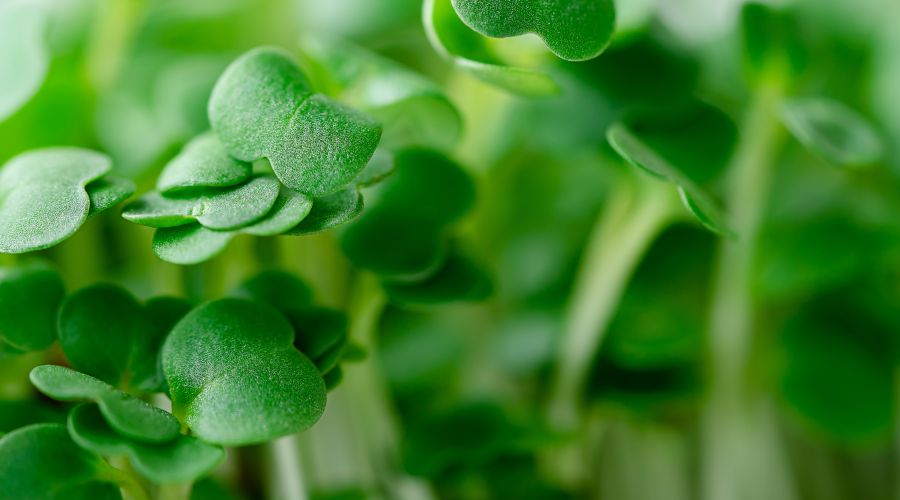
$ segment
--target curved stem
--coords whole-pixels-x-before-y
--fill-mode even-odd
[[[136,500],[150,500],[142,486],[138,483],[136,479],[128,473],[110,466],[97,479],[114,483],[129,493]]]

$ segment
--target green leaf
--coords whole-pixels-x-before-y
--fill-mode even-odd
[[[228,187],[241,184],[250,179],[252,172],[252,164],[238,160],[228,155],[224,147],[213,132],[207,132],[196,137],[186,144],[182,151],[165,166],[157,179],[156,186],[157,190],[164,193],[184,188],[201,187]]]
[[[745,57],[751,74],[755,79],[766,78],[786,79],[797,78],[808,66],[809,53],[801,36],[801,31],[796,19],[790,12],[779,11],[758,3],[748,3],[743,6],[741,16],[744,40]]]
[[[458,142],[462,129],[461,116],[437,84],[417,73],[393,61],[354,44],[324,37],[305,37],[302,44],[304,54],[315,66],[317,75],[329,89],[328,93],[364,110],[380,120],[384,127],[380,147],[394,150],[414,146],[428,147],[445,151],[451,150]]]
[[[61,345],[70,363],[79,371],[115,386],[120,386],[127,382],[131,387],[161,391],[165,382],[159,375],[157,359],[163,340],[177,321],[190,310],[190,305],[182,299],[168,298],[159,298],[149,301],[145,309],[130,293],[118,286],[101,284],[85,288],[69,296],[63,303],[59,312],[59,337]]]
[[[327,372],[323,377],[326,385],[326,391],[330,392],[336,388],[342,381],[344,376],[343,371],[338,365],[335,368]]]
[[[366,192],[371,202],[369,207],[357,221],[347,227],[341,238],[341,248],[355,266],[371,270],[383,276],[407,279],[420,279],[434,273],[441,266],[446,255],[443,238],[444,228],[462,217],[474,202],[475,192],[473,182],[462,169],[440,153],[426,150],[408,150],[396,155],[397,174]]]
[[[207,187],[194,190],[184,190],[169,194],[162,194],[157,191],[148,192],[124,208],[122,216],[129,221],[146,226],[161,228],[184,225],[196,221],[209,229],[224,230],[237,229],[257,221],[265,216],[272,208],[279,194],[279,184],[277,179],[270,175],[260,175],[239,186],[226,188]]]
[[[0,341],[19,351],[27,351],[43,349],[51,345],[56,338],[56,311],[65,294],[63,282],[57,273],[47,264],[41,261],[32,261],[20,266],[0,268]]]
[[[880,161],[884,153],[884,146],[881,138],[871,123],[857,112],[840,102],[829,98],[812,97],[790,99],[782,104],[780,117],[783,124],[803,146],[812,152],[837,165],[850,167],[869,165]]]
[[[86,219],[90,209],[90,199],[85,189],[85,185],[111,171],[111,162],[107,156],[80,148],[56,147],[25,152],[9,160],[0,170],[0,252],[19,253],[47,248],[56,244],[74,234]]]
[[[0,401],[0,433],[7,433],[28,425],[39,423],[54,423],[65,424],[69,405],[56,404],[52,405],[45,401],[29,400],[21,401]]]
[[[612,40],[615,29],[615,8],[613,0],[557,0],[550,2],[543,0],[527,0],[507,3],[502,0],[452,0],[452,4],[460,18],[467,25],[483,35],[495,38],[503,38],[532,33],[538,35],[552,52],[561,58],[571,61],[582,61],[594,58],[601,54]]]
[[[266,303],[283,312],[307,306],[312,302],[313,292],[305,282],[293,275],[285,272],[271,270],[263,272],[248,280],[232,291],[231,296],[238,298],[255,299]]]
[[[196,264],[211,258],[223,250],[232,238],[240,234],[248,234],[258,236],[271,236],[281,234],[293,228],[307,217],[313,207],[313,200],[306,196],[283,187],[272,208],[267,215],[255,223],[235,231],[219,231],[208,229],[199,223],[195,223],[176,227],[157,229],[153,239],[153,250],[161,259],[181,265]]]
[[[403,304],[438,304],[459,301],[478,301],[486,299],[492,293],[492,282],[485,272],[468,259],[455,253],[450,255],[442,268],[434,275],[420,282],[411,283],[399,282],[383,282],[383,287],[388,296],[392,301]]]
[[[511,92],[527,96],[541,96],[559,93],[559,85],[544,71],[527,68],[505,66],[490,50],[481,36],[471,30],[459,19],[450,0],[425,0],[423,11],[423,22],[429,41],[436,52],[459,69],[478,79],[505,89]]]
[[[118,485],[125,486],[141,500],[146,498],[138,485],[126,474],[111,467],[98,456],[77,446],[69,436],[65,426],[56,424],[35,424],[14,431],[0,438],[0,498],[11,499],[46,500],[122,500]]]
[[[296,334],[294,342],[295,347],[312,359],[322,373],[328,372],[339,360],[341,352],[348,338],[348,317],[342,312],[324,307],[307,306],[283,311],[294,327]]]
[[[112,176],[108,176],[91,182],[85,188],[88,194],[90,201],[90,209],[88,217],[91,217],[123,201],[133,195],[136,191],[136,187],[133,181]]]
[[[209,472],[225,458],[225,450],[219,446],[207,444],[193,437],[180,435],[173,441],[162,444],[149,444],[133,440],[116,433],[105,421],[97,403],[82,403],[72,410],[68,418],[68,428],[71,438],[83,448],[103,456],[122,455],[128,456],[130,465],[141,475],[156,483],[176,483],[193,480]]]
[[[174,440],[179,435],[180,427],[178,420],[169,413],[157,407],[133,397],[97,379],[67,368],[51,365],[41,365],[31,371],[30,378],[33,384],[43,393],[55,399],[63,401],[93,400],[98,403],[105,419],[118,433],[142,442],[155,443],[163,443]]]
[[[232,63],[218,80],[209,102],[209,117],[212,128],[232,156],[242,161],[253,161],[261,157],[268,157],[276,175],[287,187],[310,196],[323,196],[336,192],[353,180],[366,165],[377,147],[381,134],[381,127],[371,116],[319,94],[313,94],[305,77],[291,56],[283,50],[270,47],[261,47],[247,52]]]
[[[213,443],[235,446],[264,442],[284,435],[300,432],[312,426],[323,414],[326,398],[324,382],[312,362],[293,347],[294,332],[289,322],[274,309],[257,302],[240,299],[223,299],[205,304],[195,309],[178,324],[166,340],[163,350],[163,365],[170,388],[174,410],[200,439]]]
[[[44,39],[44,33],[47,25],[43,5],[20,2],[12,2],[4,5],[0,10],[0,123],[11,116],[30,100],[39,90],[47,74],[50,57]]]
[[[630,163],[648,172],[653,175],[664,179],[675,185],[685,205],[700,221],[703,225],[717,233],[729,236],[734,235],[727,226],[724,218],[712,197],[698,187],[685,173],[674,166],[640,139],[624,125],[620,123],[614,123],[607,131],[607,138],[611,146],[624,158]]]

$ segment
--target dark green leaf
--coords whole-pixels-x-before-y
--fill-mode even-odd
[[[235,446],[262,442],[307,429],[322,416],[326,400],[324,382],[312,362],[293,347],[294,332],[289,322],[274,309],[257,302],[239,299],[222,299],[198,307],[181,320],[167,339],[163,349],[163,364],[172,397],[174,411],[180,415],[196,436],[208,442]]]
[[[11,159],[0,170],[0,252],[19,253],[46,248],[54,245],[74,234],[86,219],[90,209],[90,199],[84,185],[110,172],[111,162],[105,155],[79,148],[57,147],[25,152]]]
[[[611,42],[615,28],[615,8],[613,0],[557,0],[550,2],[542,0],[529,0],[514,2],[505,2],[501,0],[453,0],[452,4],[459,16],[469,27],[486,36],[497,38],[511,37],[531,33],[538,35],[552,52],[561,58],[572,61],[582,61],[597,57]]]
[[[391,300],[403,304],[437,304],[458,301],[478,301],[486,299],[492,293],[492,284],[485,272],[468,259],[456,254],[451,254],[441,269],[434,275],[421,282],[408,283],[402,282],[387,282],[383,284],[384,289]]]
[[[50,57],[45,43],[46,17],[43,6],[36,4],[17,2],[12,2],[3,5],[0,9],[0,122],[11,116],[37,93],[47,74]]]
[[[881,160],[884,152],[884,146],[878,133],[869,121],[852,109],[840,102],[832,99],[811,97],[790,99],[782,105],[780,116],[783,124],[803,146],[830,162],[842,166],[861,166],[873,164]]]
[[[366,165],[376,148],[381,137],[381,127],[371,116],[319,94],[312,94],[306,78],[289,54],[277,48],[262,47],[247,52],[231,64],[217,82],[209,102],[209,116],[212,127],[229,153],[240,160],[252,161],[264,156],[269,159],[277,176],[287,187],[310,196],[324,196],[337,191],[352,181]]]
[[[20,266],[0,268],[0,340],[8,346],[20,351],[29,351],[47,348],[56,338],[56,311],[65,294],[63,282],[57,273],[48,265],[40,261],[33,261]]]
[[[750,70],[755,78],[790,78],[798,76],[807,66],[809,55],[800,35],[800,30],[796,20],[791,13],[775,10],[758,3],[748,3],[743,6],[742,15],[742,23],[745,47],[745,54]]]
[[[149,444],[133,440],[116,433],[106,422],[97,404],[93,403],[82,403],[72,410],[68,418],[68,427],[71,438],[84,449],[104,456],[127,455],[130,463],[138,473],[156,483],[176,483],[193,480],[207,473],[225,458],[225,451],[220,447],[204,443],[196,438],[182,435],[170,442],[162,444]]]
[[[151,443],[165,443],[178,437],[180,430],[180,424],[170,413],[118,390],[102,381],[67,368],[51,365],[42,365],[33,369],[30,375],[31,382],[43,393],[57,400],[66,401],[92,400],[98,403],[101,411],[108,423],[120,434],[141,441]]]
[[[250,179],[252,172],[252,165],[229,156],[217,137],[211,132],[207,132],[191,140],[182,150],[180,154],[167,163],[157,179],[156,186],[157,190],[164,193],[183,188],[200,187],[228,187],[241,184]]]
[[[121,202],[133,195],[136,191],[136,187],[133,181],[112,176],[108,176],[91,182],[85,187],[90,200],[90,210],[88,216],[91,217]]]
[[[65,424],[69,405],[52,405],[45,402],[32,400],[22,401],[0,401],[0,433],[7,433],[24,426],[39,423],[54,423]]]
[[[343,380],[343,373],[342,369],[338,365],[335,368],[327,372],[323,377],[326,385],[326,391],[330,392],[336,388]]]
[[[307,306],[312,302],[312,291],[305,282],[293,275],[285,272],[271,270],[263,272],[245,282],[233,291],[231,295],[238,298],[256,299],[270,305],[283,312]]]

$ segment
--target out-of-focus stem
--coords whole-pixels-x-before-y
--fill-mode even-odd
[[[156,500],[189,500],[193,483],[194,482],[188,481],[187,482],[171,484],[161,484],[157,485]]]
[[[267,487],[267,499],[272,500],[308,500],[308,496],[304,482],[303,472],[300,461],[300,455],[297,444],[297,435],[288,435],[266,444],[267,458],[269,464],[266,468],[268,486]]]
[[[96,90],[106,90],[116,81],[124,63],[130,45],[143,10],[143,0],[106,0],[101,7],[101,13],[97,21],[96,27],[90,39],[86,52],[86,65],[91,82]]]

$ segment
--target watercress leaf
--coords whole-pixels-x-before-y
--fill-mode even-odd
[[[232,291],[231,296],[238,298],[255,299],[268,304],[283,312],[305,307],[312,303],[312,291],[306,283],[292,274],[274,270],[267,270],[244,282],[239,287]]]
[[[483,35],[495,38],[503,38],[532,33],[538,35],[552,52],[561,58],[572,61],[584,61],[598,56],[611,42],[615,29],[615,8],[613,0],[557,0],[550,2],[539,0],[529,0],[511,3],[500,0],[452,0],[452,4],[462,22]]]
[[[437,304],[458,301],[478,301],[486,299],[492,293],[492,284],[490,279],[483,270],[478,267],[469,259],[454,253],[449,255],[448,259],[437,273],[421,282],[383,282],[383,287],[388,296],[392,301],[403,304]]]
[[[626,126],[620,123],[614,123],[607,131],[607,138],[611,146],[624,158],[630,163],[648,172],[653,175],[664,179],[675,185],[686,207],[699,219],[702,224],[717,233],[725,235],[733,235],[720,212],[714,200],[691,180],[687,175],[672,165],[631,132]]]
[[[368,162],[377,146],[381,135],[381,126],[371,116],[321,95],[311,93],[305,76],[288,53],[276,48],[262,47],[247,52],[232,63],[217,82],[209,102],[209,114],[211,126],[227,150],[239,160],[252,161],[264,156],[268,157],[276,175],[287,187],[311,196],[323,196],[339,190],[355,178]]]
[[[133,195],[136,191],[136,187],[133,181],[112,176],[106,176],[89,183],[85,188],[88,194],[90,201],[90,209],[87,217],[91,217],[121,202]]]
[[[0,122],[11,116],[30,100],[40,88],[47,74],[50,58],[44,39],[44,33],[46,26],[46,16],[42,5],[22,2],[9,2],[0,9]]]
[[[367,187],[372,186],[388,178],[394,174],[396,169],[396,160],[395,155],[384,149],[378,149],[374,154],[364,170],[356,178],[353,183],[358,187]]]
[[[270,212],[278,196],[280,186],[276,177],[269,175],[258,175],[240,186],[223,188],[206,187],[195,190],[184,190],[168,194],[163,194],[157,191],[148,192],[124,208],[122,216],[131,222],[156,228],[171,227],[187,224],[196,221],[209,229],[224,230],[236,229],[257,221]]]
[[[25,152],[9,160],[0,170],[0,252],[19,253],[50,247],[69,237],[82,225],[89,213],[90,201],[85,185],[111,171],[111,162],[107,156],[85,149],[66,147],[55,147]]]
[[[157,190],[164,193],[183,188],[200,187],[227,187],[241,184],[250,179],[252,172],[252,163],[241,161],[229,155],[214,133],[207,132],[196,137],[186,144],[182,151],[165,166],[157,179],[156,186]]]
[[[176,323],[190,311],[192,307],[191,303],[186,299],[171,297],[156,297],[147,301],[144,306],[144,315],[151,326],[149,335],[135,338],[135,346],[131,369],[131,385],[141,390],[160,393],[168,393],[168,388],[162,368],[161,351],[163,342]]]
[[[361,362],[367,358],[367,352],[365,348],[353,342],[348,342],[345,347],[341,357],[341,362]]]
[[[559,87],[549,74],[543,71],[527,68],[506,66],[490,51],[481,35],[472,31],[459,19],[450,0],[425,0],[423,8],[423,22],[429,41],[436,52],[459,69],[478,79],[505,89],[514,93],[529,96],[540,96],[559,93]]]
[[[139,441],[151,443],[165,443],[173,440],[179,435],[180,425],[177,419],[170,413],[118,390],[103,381],[67,368],[51,365],[42,365],[33,369],[30,374],[31,381],[41,392],[52,398],[63,401],[92,400],[99,404],[100,410],[106,420],[118,433]]]
[[[100,457],[76,445],[69,436],[65,426],[57,424],[34,424],[14,431],[0,438],[0,498],[40,500],[122,500],[117,483],[125,482],[125,474],[112,468]]]
[[[24,426],[39,423],[54,423],[65,424],[69,406],[60,404],[52,405],[44,401],[32,400],[23,400],[21,401],[0,401],[0,433],[7,433]]]
[[[65,294],[63,282],[57,273],[47,264],[41,261],[34,260],[19,266],[0,268],[0,340],[4,345],[3,351],[9,353],[43,349],[51,345],[56,338],[56,311]]]
[[[802,145],[812,152],[837,165],[850,167],[870,165],[881,160],[884,152],[884,147],[881,137],[869,121],[854,110],[837,100],[819,97],[792,98],[783,103],[779,113],[783,124]]]
[[[219,231],[208,229],[199,223],[158,229],[154,235],[153,246],[154,251],[161,259],[181,265],[196,264],[211,258],[223,250],[234,236],[241,234],[249,234],[259,236],[273,236],[289,230],[305,219],[314,205],[311,198],[283,187],[280,193],[269,213],[257,222],[235,231]]]
[[[348,333],[348,321],[346,316],[343,312],[323,307],[305,306],[284,311],[286,316],[294,327],[296,333],[294,341],[294,346],[313,360],[322,372],[328,371],[321,366],[320,360],[333,350],[342,348],[347,339]]]
[[[393,61],[359,46],[335,39],[320,37],[305,37],[302,45],[304,54],[312,63],[319,78],[332,88],[329,93],[369,113],[381,122],[384,127],[380,147],[394,150],[412,146],[419,146],[448,151],[456,145],[462,130],[461,116],[437,84]]]
[[[2,359],[13,356],[24,354],[25,351],[20,350],[1,340],[0,341],[0,359]]]
[[[325,385],[317,369],[307,357],[293,347],[294,332],[289,322],[276,310],[258,302],[241,299],[222,299],[199,306],[178,323],[163,346],[163,364],[172,397],[174,410],[200,439],[213,443],[236,446],[262,442],[307,429],[321,417],[326,403]]]
[[[208,444],[193,437],[181,435],[171,442],[160,444],[149,444],[130,439],[115,432],[104,419],[99,407],[96,403],[83,403],[74,408],[68,416],[68,430],[73,441],[83,448],[103,456],[126,455],[135,471],[155,483],[176,483],[193,480],[207,473],[225,458],[225,451],[222,447]]]
[[[323,378],[325,382],[327,392],[331,392],[333,390],[342,382],[344,374],[342,369],[338,365],[335,368],[331,370],[324,374]]]

